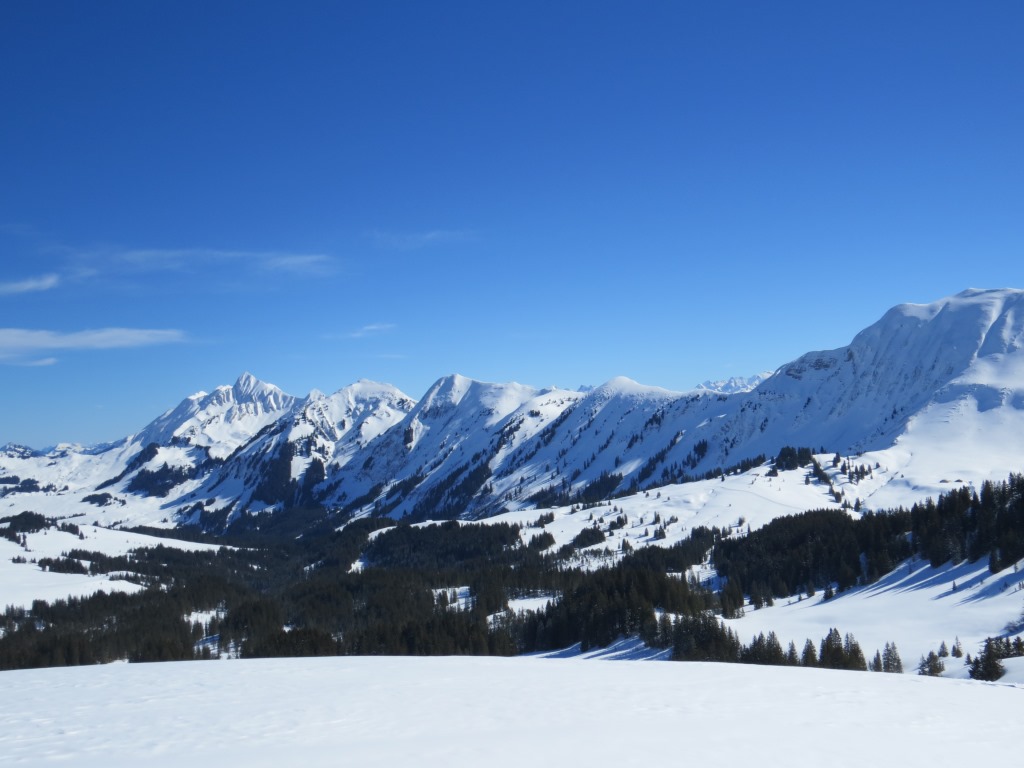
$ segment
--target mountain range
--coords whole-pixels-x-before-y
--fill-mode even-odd
[[[345,519],[375,514],[415,520],[449,518],[474,519],[522,509],[592,501],[754,467],[786,446],[802,446],[889,467],[887,479],[856,500],[867,508],[883,509],[938,494],[950,484],[999,480],[1024,465],[1024,290],[969,290],[932,303],[897,305],[842,348],[805,354],[768,375],[706,383],[688,392],[673,392],[620,377],[585,391],[480,382],[455,374],[440,378],[418,401],[387,384],[359,381],[328,395],[315,391],[300,399],[245,373],[232,385],[189,396],[135,434],[103,447],[60,445],[43,452],[9,444],[0,450],[0,511],[30,509],[59,518],[86,513],[109,524],[194,525],[220,532],[238,521],[303,508],[325,508]]]

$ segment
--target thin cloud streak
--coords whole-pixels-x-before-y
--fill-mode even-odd
[[[21,281],[0,283],[0,295],[14,295],[32,292],[45,291],[56,287],[60,282],[60,278],[58,274],[50,273],[38,277],[30,278]]]
[[[174,329],[152,329],[106,328],[65,333],[43,330],[0,328],[0,360],[20,359],[44,352],[62,350],[89,350],[142,347],[163,344],[185,342],[187,337],[183,331]],[[52,364],[57,360],[48,358],[51,362],[38,362],[35,364]]]
[[[333,260],[328,256],[320,254],[313,254],[309,255],[292,255],[266,256],[261,266],[266,270],[305,275],[323,275],[329,273],[333,266]]]
[[[397,326],[391,323],[376,323],[366,325],[357,330],[347,334],[346,338],[357,339],[379,334],[394,330]]]
[[[378,248],[407,251],[420,249],[435,244],[444,243],[463,242],[475,238],[475,233],[470,230],[432,230],[427,232],[413,233],[399,233],[376,231],[371,232],[370,235],[374,243]]]
[[[239,264],[257,269],[304,275],[323,275],[332,270],[336,260],[325,254],[294,253],[274,251],[254,251],[219,249],[198,247],[175,249],[135,249],[99,251],[85,256],[113,266],[139,272],[184,272],[213,263],[218,264]]]

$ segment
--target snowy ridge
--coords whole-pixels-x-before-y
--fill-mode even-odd
[[[754,389],[773,375],[772,371],[766,371],[750,377],[732,377],[722,380],[707,380],[698,385],[697,390],[704,390],[718,394],[737,394],[750,391]]]
[[[191,396],[131,438],[92,450],[66,445],[42,455],[13,445],[0,452],[0,474],[35,480],[40,488],[0,488],[0,511],[26,503],[57,517],[81,511],[81,498],[102,490],[116,496],[117,504],[96,511],[115,520],[151,524],[199,523],[218,530],[243,512],[270,512],[302,505],[322,506],[349,515],[474,518],[647,490],[776,453],[784,445],[823,448],[892,468],[885,482],[859,488],[858,498],[871,509],[907,504],[945,490],[949,483],[1000,479],[1024,466],[1024,291],[972,289],[928,305],[898,305],[840,349],[809,353],[783,366],[752,389],[744,388],[758,378],[715,383],[689,392],[673,392],[620,377],[583,392],[481,382],[456,374],[440,378],[417,402],[389,385],[360,381],[329,396],[315,391],[300,400],[245,373],[233,386]]]

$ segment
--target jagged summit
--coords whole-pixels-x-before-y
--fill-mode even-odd
[[[754,389],[773,375],[773,371],[767,371],[748,377],[739,377],[735,376],[720,380],[706,380],[695,388],[700,391],[707,391],[717,394],[737,394],[750,391]]]
[[[279,388],[271,384],[262,381],[248,372],[243,372],[236,381],[232,387],[236,399],[254,398],[258,396],[262,396],[275,395],[282,392]]]
[[[205,447],[213,458],[222,458],[230,454],[263,428],[291,410],[298,400],[275,386],[261,381],[248,373],[243,373],[233,386],[219,386],[211,393],[198,393],[186,398],[175,408],[162,415],[129,440],[143,446],[151,444],[166,445],[174,443]]]

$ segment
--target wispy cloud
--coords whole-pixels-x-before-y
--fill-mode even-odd
[[[56,287],[60,282],[60,278],[58,274],[51,273],[36,277],[29,278],[20,281],[0,283],[0,295],[13,295],[32,292],[45,291]]]
[[[106,249],[84,255],[102,263],[135,272],[185,272],[212,265],[227,265],[301,275],[322,275],[331,271],[335,265],[335,259],[325,254],[297,253],[274,251],[252,251],[196,247],[192,248],[148,249]]]
[[[345,338],[355,339],[382,334],[394,330],[397,326],[392,323],[375,323],[366,325],[355,331],[346,334]]]
[[[334,265],[334,261],[331,257],[320,254],[311,254],[309,255],[264,255],[261,266],[266,270],[305,275],[323,275],[329,273]]]
[[[461,242],[474,239],[476,235],[472,230],[443,230],[439,229],[416,233],[400,233],[380,231],[374,231],[369,234],[377,248],[396,250],[417,250],[435,244]]]
[[[1,356],[0,361],[4,362],[9,365],[13,365],[23,367],[44,367],[54,365],[59,361],[54,357],[49,357],[37,359],[5,361]]]
[[[9,328],[0,328],[0,361],[10,364],[33,365],[53,365],[57,360],[51,357],[31,361],[31,356],[55,351],[133,348],[186,341],[185,332],[174,329],[153,329],[107,328],[66,333],[44,330]]]

